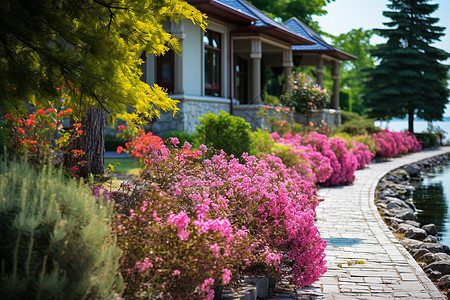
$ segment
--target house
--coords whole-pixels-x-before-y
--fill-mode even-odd
[[[316,53],[319,72],[321,64],[331,62],[338,65],[340,59],[353,59],[336,49],[328,51],[303,52],[308,47],[326,44],[318,35],[298,20],[289,21],[285,24],[278,23],[244,0],[188,0],[189,3],[208,16],[208,24],[206,32],[189,21],[172,22],[164,24],[164,28],[179,40],[182,50],[179,56],[170,51],[165,55],[158,57],[151,55],[146,58],[143,79],[151,85],[155,83],[167,89],[170,97],[180,101],[178,106],[180,110],[173,119],[172,114],[163,114],[152,126],[152,132],[161,135],[170,130],[192,132],[199,123],[198,118],[209,112],[218,113],[222,110],[244,118],[255,127],[262,127],[262,121],[257,114],[262,102],[262,92],[267,80],[268,69],[272,75],[284,73],[286,79],[290,75],[295,61],[312,62],[311,53]]]

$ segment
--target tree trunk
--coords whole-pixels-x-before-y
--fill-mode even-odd
[[[414,111],[412,110],[410,110],[408,114],[408,130],[412,135],[414,132]]]
[[[85,117],[81,121],[83,133],[80,137],[74,140],[70,145],[68,151],[69,154],[64,157],[64,166],[68,168],[76,167],[79,168],[78,172],[73,172],[85,178],[89,174],[104,174],[104,154],[105,150],[104,145],[104,132],[106,115],[105,111],[95,107],[92,107],[88,109]],[[81,150],[85,151],[85,155],[79,159],[76,159],[70,154],[73,149]],[[81,160],[86,161],[86,164],[82,167],[77,164]]]

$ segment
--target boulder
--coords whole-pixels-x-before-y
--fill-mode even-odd
[[[437,233],[437,229],[435,225],[436,224],[427,224],[423,226],[422,225],[422,229],[424,229],[428,234],[433,236],[437,235],[438,231]]]
[[[430,252],[428,250],[424,249],[418,249],[411,252],[411,253],[413,257],[417,260],[422,260],[424,256],[430,254]]]
[[[415,228],[417,228],[412,225],[408,225],[410,224],[402,223],[404,224],[399,224],[398,229],[397,227],[396,233],[404,234],[409,230]]]
[[[386,217],[384,218],[386,222],[387,223],[392,226],[393,223],[397,224],[401,224],[406,222],[405,221],[401,219],[394,217]]]
[[[385,199],[383,198],[387,197],[395,197],[399,195],[390,189],[387,189],[377,193],[377,198]]]
[[[450,289],[450,275],[444,275],[439,279],[438,284],[439,287],[444,290]]]
[[[409,209],[411,208],[406,202],[400,199],[393,197],[385,197],[386,203],[387,205],[391,204],[395,204],[401,207]]]
[[[411,228],[409,228],[405,233],[405,237],[408,238],[422,241],[423,240],[428,236],[427,232],[424,230],[419,228],[413,227]],[[406,225],[405,223],[404,225]],[[412,226],[411,224],[410,226]]]
[[[428,252],[429,253],[424,254],[421,258],[420,260],[424,262],[427,265],[435,261],[434,255],[436,254],[432,253]]]
[[[411,177],[420,177],[421,169],[418,165],[414,164],[410,164],[412,165],[406,165],[404,168],[404,169],[410,176]]]
[[[429,235],[422,241],[429,243],[436,243],[438,242],[438,238],[434,236],[430,235]]]
[[[402,208],[397,204],[393,203],[381,204],[380,202],[379,206],[382,207],[384,206],[382,205],[386,206],[383,208],[392,209],[398,209]]]
[[[418,222],[410,220],[406,220],[405,223],[409,225],[411,225],[417,228],[421,228],[420,227],[421,224]]]
[[[448,247],[444,245],[437,243],[428,243],[412,239],[404,238],[406,239],[401,240],[400,243],[407,248],[410,252],[419,249],[423,249],[433,253],[447,253],[448,249]]]
[[[450,255],[449,255],[445,253],[436,253],[434,254],[433,255],[433,256],[434,261],[449,260],[450,262]]]
[[[406,221],[407,220],[411,220],[416,221],[417,219],[417,217],[411,209],[410,210],[406,209],[403,209],[399,211],[393,211],[394,214],[395,212],[395,216]]]
[[[436,271],[440,272],[443,276],[444,275],[450,274],[450,260],[446,260],[444,261],[436,261],[427,265],[424,269],[427,273],[431,270],[431,272]]]
[[[433,271],[429,273],[428,276],[433,282],[436,282],[443,276],[441,272],[435,271]]]

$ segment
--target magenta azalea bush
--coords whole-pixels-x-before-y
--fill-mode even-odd
[[[294,285],[301,286],[313,283],[326,271],[324,250],[326,245],[314,223],[315,209],[318,204],[315,183],[308,177],[302,176],[294,170],[285,166],[279,158],[273,155],[263,155],[259,158],[245,154],[240,159],[228,156],[222,151],[218,153],[203,146],[192,152],[188,143],[179,149],[177,138],[171,138],[172,146],[154,144],[149,146],[142,176],[145,188],[126,212],[121,214],[117,224],[118,240],[124,253],[123,264],[125,281],[129,282],[126,293],[135,295],[141,293],[159,295],[164,298],[193,297],[212,299],[214,286],[228,284],[242,275],[262,276],[270,274],[277,276],[285,275]],[[318,166],[320,158],[314,160]]]
[[[414,135],[410,134],[408,131],[400,132],[392,132],[386,129],[374,134],[373,135],[377,148],[377,153],[380,157],[385,158],[389,158],[410,152],[417,152],[421,150],[421,146]]]
[[[272,138],[278,143],[291,145],[295,149],[312,152],[317,152],[314,154],[305,154],[308,156],[313,156],[318,158],[316,164],[312,163],[313,169],[316,175],[317,182],[327,185],[339,185],[352,183],[355,179],[354,173],[358,165],[357,157],[353,153],[348,151],[344,140],[337,138],[328,140],[326,136],[316,132],[312,132],[305,136],[300,134],[292,135],[288,134],[283,137],[279,137],[276,133],[272,134]],[[332,170],[328,172],[325,170]]]

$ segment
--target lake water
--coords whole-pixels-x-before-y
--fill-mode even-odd
[[[416,189],[414,192],[413,199],[415,205],[418,210],[418,221],[423,225],[431,223],[435,224],[439,233],[439,237],[442,239],[440,243],[450,246],[450,165],[443,165],[434,168],[432,171],[422,174],[424,180],[422,183],[418,182],[412,182]]]
[[[386,128],[392,131],[403,131],[408,129],[408,123],[407,119],[394,119],[388,122],[384,121],[375,121],[374,125],[384,129]],[[432,126],[436,128],[438,127],[444,131],[444,140],[450,140],[450,117],[444,117],[444,121],[436,121],[432,122]],[[420,133],[421,132],[426,132],[429,122],[419,119],[414,121],[414,132]]]

